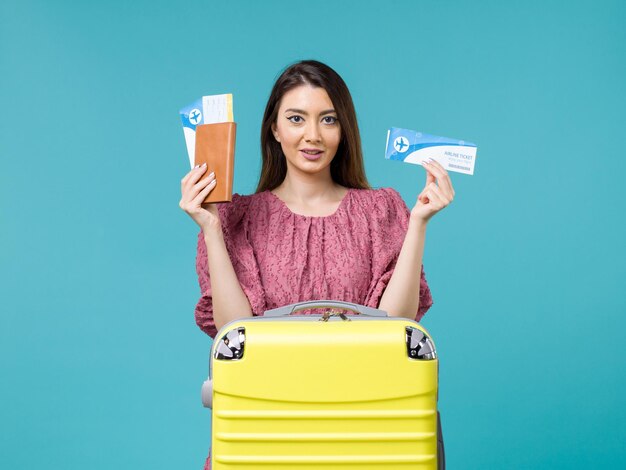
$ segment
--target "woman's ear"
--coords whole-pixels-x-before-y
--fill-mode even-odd
[[[275,121],[273,124],[272,122],[271,129],[273,134],[276,141],[280,143],[280,139],[277,131],[277,127]]]

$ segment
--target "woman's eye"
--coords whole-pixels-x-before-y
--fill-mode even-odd
[[[337,118],[332,116],[327,116],[323,118],[325,123],[328,124],[333,124],[337,122]]]
[[[302,120],[301,116],[293,115],[295,116],[288,117],[287,119],[294,123],[298,123],[302,122]]]

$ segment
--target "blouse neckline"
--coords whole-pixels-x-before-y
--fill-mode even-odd
[[[343,209],[353,188],[348,188],[346,193],[340,202],[336,210],[331,214],[325,216],[321,216],[305,215],[294,212],[288,207],[286,203],[273,193],[269,190],[266,190],[270,197],[274,199],[285,209],[290,213],[297,217],[305,219],[326,219],[334,217],[338,215]]]

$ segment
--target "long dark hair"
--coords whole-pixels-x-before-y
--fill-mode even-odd
[[[283,182],[287,172],[287,164],[280,143],[275,140],[272,130],[272,124],[276,122],[278,111],[282,97],[289,91],[301,85],[307,85],[323,88],[328,94],[337,113],[337,117],[341,127],[341,139],[335,156],[332,161],[330,170],[333,181],[345,187],[361,189],[370,189],[369,184],[365,175],[360,136],[354,105],[349,91],[343,79],[329,66],[314,60],[303,60],[287,67],[275,82],[266,106],[261,129],[262,168],[256,191],[257,193],[276,188]]]

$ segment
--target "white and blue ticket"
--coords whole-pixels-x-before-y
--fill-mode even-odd
[[[190,165],[193,169],[195,157],[195,142],[196,126],[203,124],[210,124],[224,122],[233,122],[233,103],[232,94],[223,94],[219,95],[214,95],[204,96],[181,109],[180,113]]]
[[[466,174],[473,175],[477,149],[476,145],[470,142],[426,134],[412,130],[392,127],[388,130],[385,159],[401,161],[408,163],[419,164],[428,159],[434,159],[447,170]]]

